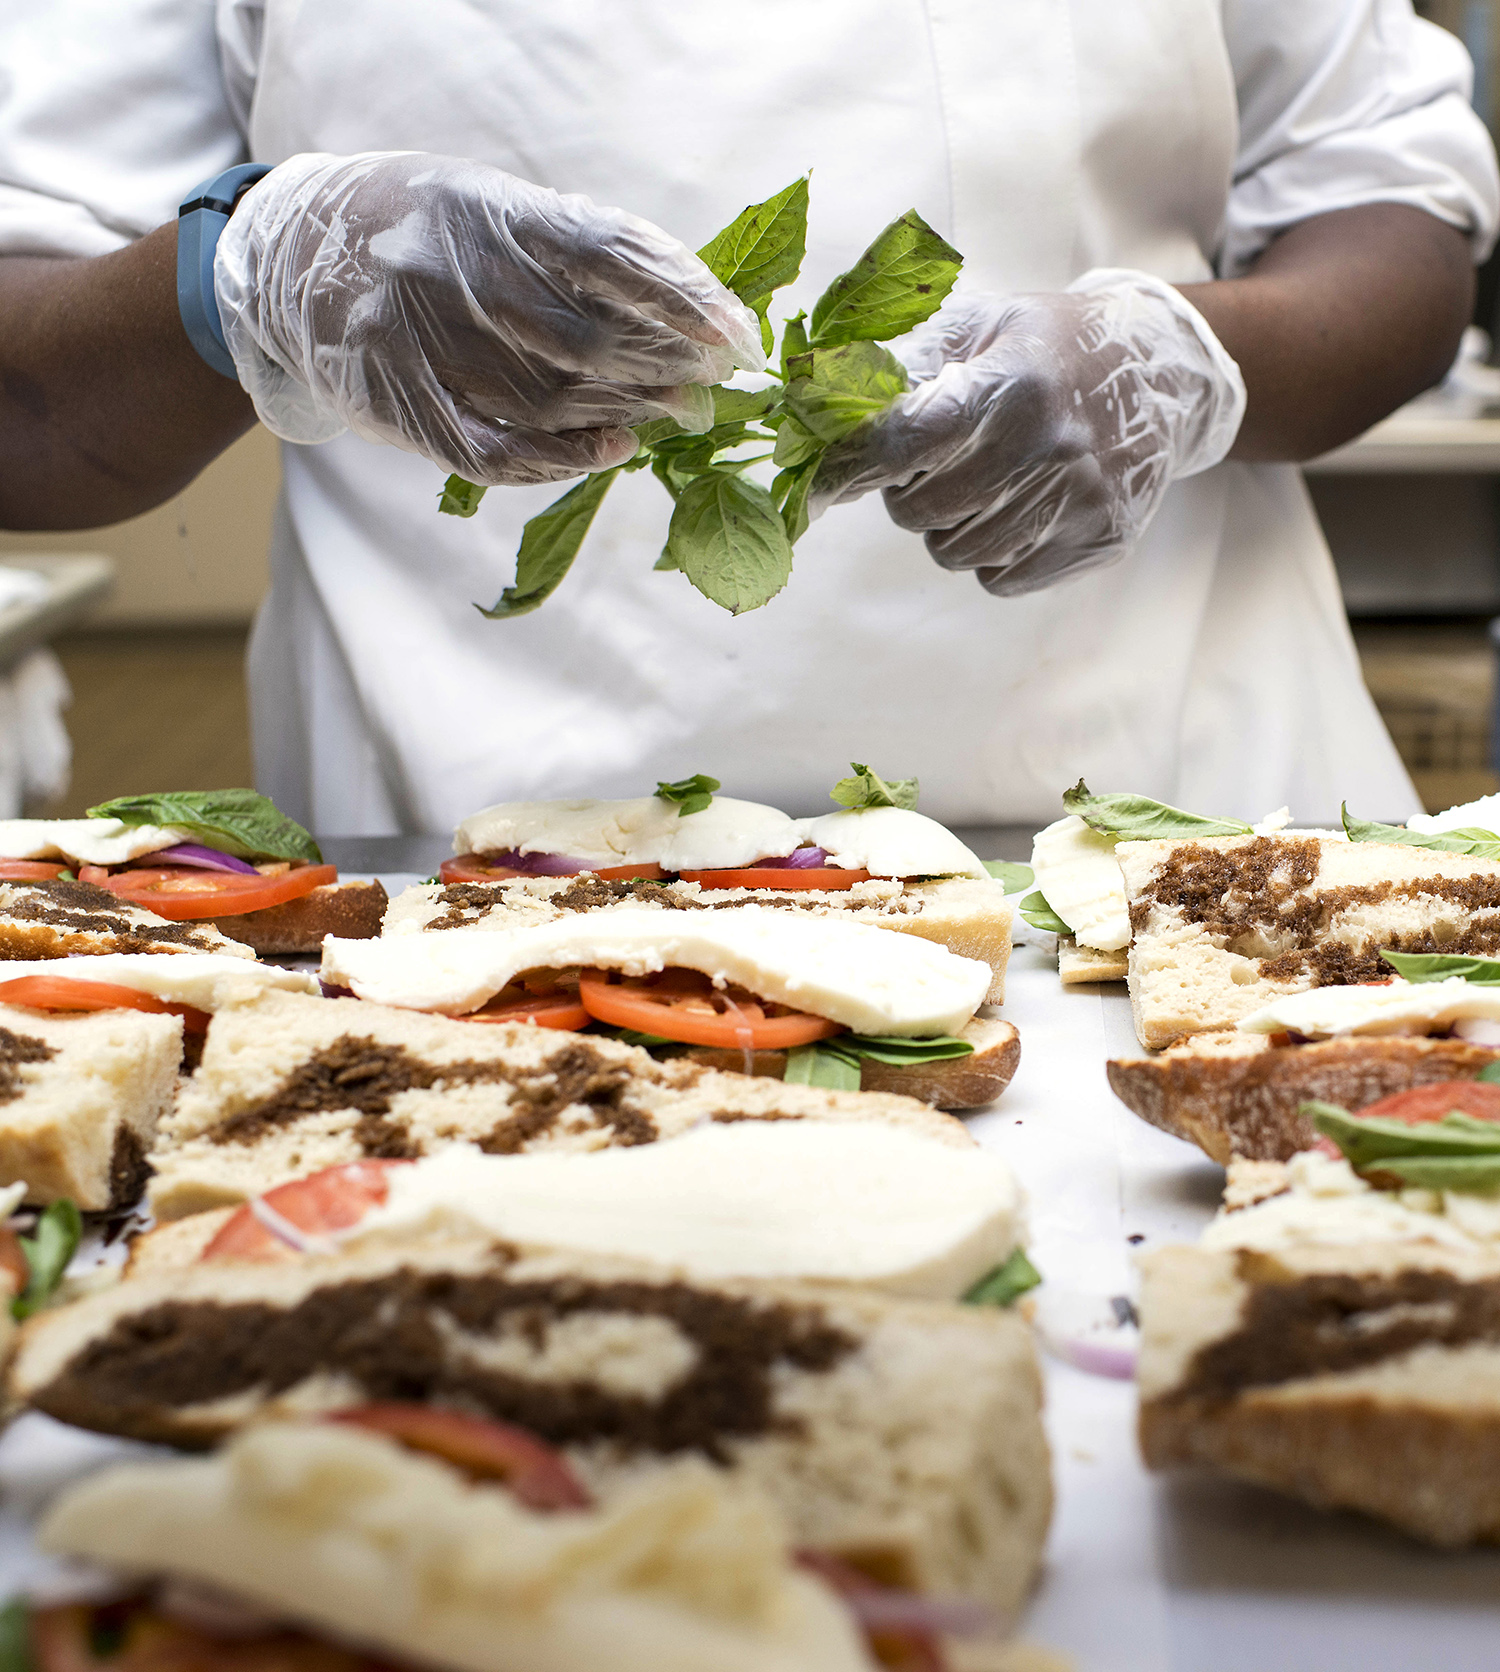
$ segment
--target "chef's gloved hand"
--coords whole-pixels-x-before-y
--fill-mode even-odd
[[[949,570],[973,570],[988,592],[1009,596],[1037,590],[1124,557],[1150,523],[1170,482],[1217,464],[1231,447],[1243,417],[1246,395],[1240,371],[1201,316],[1174,288],[1143,272],[1100,268],[1083,276],[1064,292],[995,297],[959,294],[909,337],[891,345],[916,385],[870,426],[828,452],[814,481],[813,511],[881,487],[890,516],[899,526],[922,533],[933,559]]]
[[[264,424],[284,440],[325,441],[346,430],[417,453],[481,485],[552,482],[624,463],[638,448],[628,427],[664,415],[697,432],[712,425],[710,386],[740,367],[764,365],[758,321],[695,255],[649,222],[577,195],[563,196],[474,161],[432,154],[384,152],[347,156],[301,154],[279,165],[243,197],[220,237],[214,283],[229,352]]]

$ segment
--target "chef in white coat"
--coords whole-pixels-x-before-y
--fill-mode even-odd
[[[1290,804],[1300,819],[1406,815],[1417,800],[1361,682],[1327,550],[1293,461],[1348,437],[1442,374],[1498,219],[1494,153],[1467,103],[1470,67],[1460,46],[1396,0],[873,0],[684,6],[659,0],[56,0],[0,12],[0,525],[90,527],[160,503],[259,416],[287,440],[269,594],[253,632],[250,671],[259,787],[323,832],[438,830],[500,798],[638,794],[657,780],[707,770],[736,794],[811,812],[852,757],[923,781],[923,809],[950,822],[1049,820],[1078,776],[1227,816]],[[826,510],[799,545],[791,583],[764,609],[730,618],[676,574],[653,572],[667,507],[648,471],[620,478],[562,589],[537,613],[497,623],[478,614],[510,580],[521,526],[580,472],[619,463],[635,445],[622,426],[702,400],[693,390],[756,358],[744,311],[688,254],[737,212],[811,167],[814,194],[804,279],[776,300],[802,307],[894,216],[914,205],[966,258],[956,298],[899,350],[919,382],[821,483]],[[276,166],[242,196],[220,240],[214,284],[235,376],[213,370],[189,343],[175,303],[176,207],[195,183],[246,159]],[[471,521],[438,516],[435,498],[448,469],[497,486]]]

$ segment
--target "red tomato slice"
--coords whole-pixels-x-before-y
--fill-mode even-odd
[[[1500,1084],[1475,1081],[1450,1081],[1419,1087],[1390,1095],[1357,1111],[1361,1118],[1381,1118],[1417,1124],[1439,1121],[1447,1114],[1457,1111],[1478,1119],[1500,1120]]]
[[[585,973],[580,980],[579,996],[588,1014],[603,1022],[681,1042],[734,1049],[788,1049],[845,1031],[842,1025],[794,1010],[768,1017],[764,1002],[748,996],[737,998],[713,988],[707,977],[691,971],[669,970],[655,977],[623,978],[600,972]]]
[[[271,1189],[261,1199],[262,1203],[298,1230],[310,1236],[327,1235],[355,1225],[370,1208],[384,1203],[388,1193],[388,1169],[411,1164],[407,1161],[367,1160],[333,1167]],[[256,1217],[252,1204],[246,1203],[231,1215],[205,1247],[199,1259],[276,1260],[300,1257],[299,1252]]]
[[[439,866],[439,878],[444,884],[493,882],[521,878],[535,878],[536,874],[511,867],[488,864],[477,854],[466,854],[446,860]],[[660,865],[652,863],[590,869],[585,867],[578,874],[591,874],[606,880],[663,880],[667,874]]]
[[[306,864],[273,877],[177,867],[139,867],[106,874],[99,886],[170,921],[193,921],[249,913],[302,898],[318,888],[338,881],[335,866]]]
[[[64,862],[4,859],[0,861],[0,881],[15,880],[52,880],[69,868]]]
[[[30,1269],[16,1233],[5,1226],[0,1226],[0,1272],[9,1278],[11,1296],[20,1295],[26,1288],[30,1280]]]
[[[737,888],[787,891],[810,890],[837,892],[848,890],[858,883],[870,880],[872,874],[863,869],[804,869],[769,867],[749,867],[740,869],[688,870],[680,873],[682,880],[697,883],[706,888]]]
[[[487,1023],[524,1023],[557,1030],[579,1030],[587,1026],[590,1018],[582,1003],[572,994],[555,994],[520,1001],[508,1000],[502,1003],[494,1000],[480,1009],[457,1018],[464,1021]]]
[[[410,1449],[438,1456],[474,1478],[501,1480],[523,1504],[540,1511],[590,1508],[593,1500],[562,1455],[531,1433],[511,1425],[425,1405],[393,1402],[372,1404],[338,1412],[330,1420],[371,1429],[395,1439]]]
[[[205,1033],[211,1019],[208,1013],[194,1007],[171,1003],[124,985],[51,976],[27,976],[0,982],[0,1003],[41,1010],[64,1012],[89,1012],[119,1009],[129,1009],[158,1014],[172,1014],[183,1017],[186,1032]]]

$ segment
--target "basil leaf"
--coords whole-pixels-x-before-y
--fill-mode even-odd
[[[1405,1186],[1473,1193],[1489,1193],[1500,1189],[1500,1151],[1485,1157],[1439,1157],[1417,1156],[1381,1161],[1378,1168],[1400,1180]]]
[[[785,586],[792,568],[792,548],[783,523],[766,489],[739,475],[715,468],[695,478],[681,493],[671,519],[667,549],[683,573],[707,598],[736,615],[763,606]]]
[[[809,494],[816,472],[816,458],[803,464],[780,472],[772,483],[772,499],[779,509],[788,540],[794,545],[806,531],[810,522],[807,504]]]
[[[39,1310],[55,1292],[81,1240],[82,1222],[79,1210],[72,1200],[64,1198],[50,1204],[41,1215],[33,1236],[18,1238],[30,1275],[26,1288],[12,1303],[12,1313],[18,1319],[27,1318]]]
[[[802,176],[771,198],[743,210],[737,218],[697,253],[720,281],[763,317],[771,294],[797,278],[805,252],[809,188],[807,176]]]
[[[246,787],[221,790],[169,792],[118,798],[87,809],[88,818],[115,818],[130,826],[161,825],[180,828],[202,844],[242,859],[305,860],[319,863],[323,857],[313,837],[299,824],[284,815],[269,799]]]
[[[778,468],[785,469],[820,460],[825,449],[824,444],[809,432],[793,414],[786,412],[777,427],[777,435],[772,457]]]
[[[1380,956],[1395,968],[1404,979],[1415,984],[1431,983],[1458,976],[1475,985],[1486,986],[1500,986],[1500,960],[1466,955],[1407,953],[1382,950]]]
[[[795,1048],[788,1051],[783,1078],[786,1083],[814,1086],[837,1091],[859,1091],[862,1073],[856,1060],[819,1043]]]
[[[835,279],[813,307],[809,336],[814,346],[834,346],[859,340],[882,341],[905,334],[936,312],[954,284],[962,264],[962,257],[912,209],[885,228],[849,271]]]
[[[1482,1068],[1474,1078],[1479,1082],[1493,1084],[1500,1083],[1500,1058]]]
[[[720,780],[701,773],[679,781],[671,782],[658,782],[655,793],[657,798],[678,804],[679,817],[686,817],[706,809],[711,803],[713,796],[721,787]]]
[[[1340,808],[1343,826],[1350,840],[1356,843],[1378,843],[1408,846],[1490,859],[1500,860],[1500,835],[1476,828],[1462,829],[1438,833],[1415,831],[1402,827],[1355,819],[1348,813],[1346,804]]]
[[[858,1057],[864,1057],[895,1066],[905,1066],[922,1062],[957,1059],[973,1053],[974,1047],[970,1042],[951,1036],[919,1038],[841,1034],[827,1042],[829,1048]]]
[[[719,385],[713,387],[715,425],[710,434],[716,436],[725,425],[755,422],[771,415],[778,403],[778,392],[773,389],[747,391]]]
[[[830,798],[847,809],[859,811],[875,808],[893,807],[905,810],[916,810],[920,781],[915,778],[904,780],[883,780],[865,764],[851,762],[851,770],[854,776],[840,780],[830,792]]]
[[[785,405],[801,428],[824,446],[840,442],[906,392],[910,385],[903,365],[878,343],[860,341],[792,357],[789,363],[790,378],[783,393]]]
[[[1356,1170],[1376,1166],[1387,1170],[1386,1163],[1394,1158],[1500,1156],[1500,1123],[1477,1120],[1456,1110],[1439,1121],[1412,1125],[1398,1120],[1360,1117],[1338,1106],[1310,1100],[1299,1105],[1299,1112],[1311,1121],[1316,1130],[1333,1141]]]
[[[494,606],[487,610],[476,606],[488,620],[508,619],[529,613],[546,601],[568,573],[599,507],[618,472],[618,468],[590,475],[525,524],[517,559],[515,584],[506,588]]]
[[[1021,1295],[1040,1284],[1044,1280],[1023,1249],[1017,1248],[1004,1263],[982,1278],[961,1297],[964,1304],[1008,1307]]]
[[[486,487],[471,483],[455,473],[447,478],[440,494],[438,509],[440,513],[467,518],[473,516],[487,491]]]
[[[1094,830],[1129,840],[1187,838],[1245,835],[1253,833],[1250,825],[1238,821],[1213,819],[1194,814],[1143,796],[1127,794],[1092,794],[1081,778],[1074,788],[1064,793],[1062,800],[1065,811],[1080,817]]]
[[[0,1609],[0,1672],[35,1672],[35,1661],[31,1645],[28,1603],[24,1598],[14,1597]]]
[[[1035,929],[1062,935],[1072,935],[1072,928],[1054,912],[1040,891],[1035,891],[1022,900],[1018,908],[1024,921]]]
[[[992,878],[1001,882],[1007,894],[1012,894],[1031,887],[1035,879],[1033,869],[1029,865],[999,861],[982,862]]]

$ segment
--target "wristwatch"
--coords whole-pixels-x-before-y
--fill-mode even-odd
[[[230,168],[195,187],[179,207],[177,255],[177,291],[180,315],[187,335],[200,356],[217,371],[233,380],[237,378],[236,368],[227,348],[214,287],[214,259],[218,239],[241,194],[271,171],[270,165],[244,164]]]

